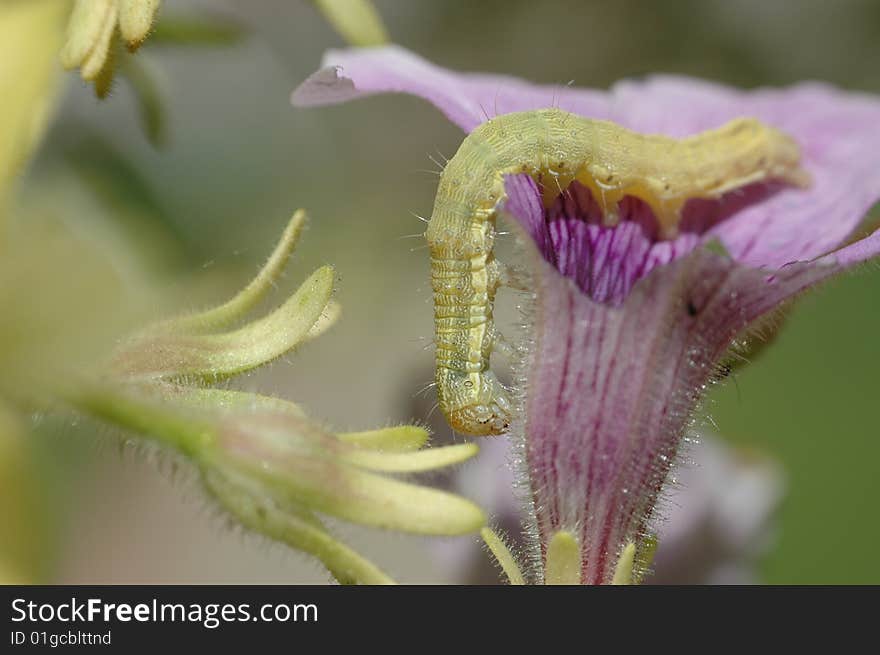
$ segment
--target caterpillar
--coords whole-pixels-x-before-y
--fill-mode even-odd
[[[523,173],[539,179],[555,179],[556,185],[543,185],[546,204],[575,180],[589,188],[602,209],[605,225],[612,226],[618,222],[617,203],[628,195],[644,201],[656,215],[661,239],[675,238],[684,205],[691,198],[715,198],[746,185],[772,179],[799,186],[809,185],[809,175],[799,167],[800,149],[790,137],[751,118],[737,118],[716,129],[681,139],[636,133],[609,121],[588,119],[555,108],[505,114],[485,122],[468,135],[442,173],[426,235],[430,250],[435,326],[435,378],[441,410],[454,430],[476,436],[500,434],[508,430],[512,411],[508,396],[488,365],[497,338],[493,324],[494,299],[504,271],[493,255],[497,211],[505,199],[504,175]]]

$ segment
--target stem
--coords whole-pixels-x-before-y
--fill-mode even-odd
[[[489,528],[482,528],[481,535],[487,546],[502,568],[503,571],[507,577],[510,585],[524,585],[525,583],[521,570],[515,558],[500,536]]]
[[[213,427],[209,423],[200,421],[190,416],[168,410],[155,403],[138,400],[128,395],[103,388],[96,389],[92,388],[81,392],[66,394],[64,399],[78,409],[92,416],[112,423],[120,427],[131,430],[171,447],[196,460],[204,453],[205,449],[214,439]]]
[[[167,410],[154,403],[138,400],[128,395],[103,388],[91,389],[66,395],[65,400],[78,409],[92,416],[140,433],[147,437],[174,448],[193,460],[199,467],[208,490],[217,498],[223,507],[248,528],[315,556],[341,584],[396,584],[393,580],[378,568],[326,532],[318,519],[300,508],[287,507],[282,510],[274,506],[273,501],[261,502],[262,495],[242,482],[236,483],[228,471],[215,470],[206,462],[205,455],[214,438],[214,430],[212,426],[189,415]]]
[[[340,584],[390,585],[397,583],[377,567],[354,551],[328,534],[318,520],[309,514],[299,516],[288,507],[281,511],[269,503],[262,503],[257,500],[258,496],[245,488],[241,488],[231,477],[219,472],[212,472],[205,475],[206,484],[226,509],[248,528],[310,554],[318,558]]]

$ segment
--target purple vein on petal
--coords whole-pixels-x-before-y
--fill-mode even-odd
[[[574,184],[546,208],[537,182],[526,175],[507,176],[505,210],[523,230],[535,278],[522,412],[512,431],[522,439],[533,513],[539,534],[538,555],[556,530],[568,530],[580,538],[583,582],[609,582],[622,546],[641,539],[650,527],[651,514],[691,416],[719,360],[740,331],[781,303],[829,276],[880,254],[880,231],[844,246],[880,193],[880,99],[811,82],[783,89],[740,90],[692,79],[664,76],[620,82],[607,91],[536,85],[509,77],[447,71],[399,47],[328,52],[326,66],[294,92],[295,104],[327,104],[383,92],[406,92],[428,100],[466,132],[485,121],[484,108],[498,114],[555,106],[588,118],[607,119],[639,132],[681,137],[715,128],[736,117],[752,116],[791,135],[801,147],[802,162],[814,181],[807,190],[769,184],[749,186],[717,200],[691,200],[685,207],[678,238],[658,241],[655,219],[643,204],[631,198],[619,203],[620,224],[608,227],[586,189]],[[721,256],[701,246],[719,239],[729,256]]]

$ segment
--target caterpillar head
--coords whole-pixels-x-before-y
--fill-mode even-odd
[[[504,434],[509,427],[510,419],[509,413],[501,408],[498,404],[494,402],[488,405],[473,405],[453,410],[446,413],[447,420],[456,431],[472,436],[490,436]]]
[[[446,371],[452,375],[437,375],[443,380],[438,386],[440,394],[440,406],[450,426],[457,431],[472,436],[488,436],[504,434],[508,429],[511,421],[511,406],[504,389],[491,371],[463,374]]]

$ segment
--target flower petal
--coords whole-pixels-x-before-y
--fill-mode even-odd
[[[118,354],[116,364],[117,373],[141,377],[221,379],[261,366],[283,355],[293,349],[305,339],[326,308],[333,290],[334,276],[332,267],[324,266],[313,273],[287,301],[268,315],[233,331],[218,334],[196,335],[171,333],[167,334],[148,335],[137,340]]]
[[[847,267],[863,263],[879,255],[880,255],[880,228],[865,238],[844,247],[834,253],[828,259],[835,261],[840,267]]]
[[[808,83],[787,88],[746,91],[683,77],[654,76],[638,81],[622,81],[606,91],[532,84],[512,77],[456,72],[442,69],[395,45],[383,48],[330,51],[324,57],[324,68],[305,81],[292,95],[294,105],[305,106],[330,104],[383,92],[406,92],[430,101],[463,130],[470,131],[493,115],[554,106],[585,117],[610,120],[636,131],[682,137],[717,127],[734,117],[753,116],[792,135],[801,146],[805,167],[815,179],[810,189],[774,189],[775,194],[738,211],[703,234],[704,241],[719,238],[734,258],[755,267],[777,268],[791,262],[809,260],[830,252],[851,235],[873,203],[880,199],[880,102],[874,95],[842,92],[824,84]]]
[[[575,534],[582,549],[583,581],[590,583],[610,582],[618,559],[627,543],[639,544],[693,408],[715,372],[715,364],[739,332],[753,320],[837,266],[791,265],[772,275],[743,266],[703,249],[658,269],[635,284],[625,302],[617,307],[593,301],[535,252],[534,342],[526,365],[529,375],[520,425],[513,425],[512,433],[529,436],[524,445],[534,510],[542,544],[562,529]]]
[[[846,93],[821,84],[802,84],[786,89],[769,89],[746,92],[671,78],[656,78],[637,89],[627,84],[613,90],[624,99],[632,93],[641,100],[624,101],[625,105],[648,104],[657,107],[657,116],[673,114],[676,118],[671,126],[669,119],[633,120],[635,129],[680,133],[707,129],[737,116],[753,116],[790,134],[801,146],[804,167],[812,174],[813,184],[808,190],[785,189],[765,200],[743,210],[709,231],[719,236],[736,259],[752,266],[779,267],[793,261],[809,260],[829,252],[846,240],[880,196],[880,132],[875,127],[880,119],[880,100],[865,94]],[[684,92],[683,87],[692,87],[691,93]]]
[[[430,435],[426,429],[417,426],[407,425],[357,432],[338,433],[337,437],[343,441],[361,448],[389,452],[408,452],[419,449],[427,443]]]
[[[477,454],[479,447],[473,443],[465,443],[446,446],[435,447],[414,452],[395,453],[391,452],[379,452],[369,449],[354,449],[340,454],[340,459],[354,465],[371,471],[397,473],[412,473],[433,470],[461,463]]]
[[[232,477],[213,471],[207,471],[204,476],[205,485],[227,511],[248,528],[315,556],[341,584],[394,584],[393,580],[372,563],[344,544],[331,536],[314,516],[306,514],[302,509],[287,505],[279,506],[273,498],[261,494],[259,490],[245,480]]]
[[[333,104],[380,93],[393,92],[409,93],[424,98],[433,104],[462,129],[469,132],[489,117],[511,112],[555,106],[577,113],[599,117],[608,111],[608,104],[603,93],[596,91],[573,91],[566,86],[556,85],[537,86],[508,76],[477,74],[460,74],[445,70],[396,45],[378,48],[328,51],[323,60],[323,68],[304,81],[292,94],[291,103],[301,107]]]
[[[116,27],[117,13],[116,5],[112,4],[107,10],[96,39],[92,48],[82,62],[80,70],[83,79],[89,81],[96,80],[104,69],[110,55],[112,38]]]
[[[115,15],[116,10],[114,0],[76,0],[68,25],[67,40],[62,49],[60,54],[62,65],[66,68],[71,69],[81,65],[87,59],[97,46],[106,30],[106,25],[111,22],[115,25]]]
[[[119,31],[127,43],[130,50],[134,51],[143,43],[151,29],[161,0],[117,0],[119,8]]]
[[[475,504],[454,494],[405,482],[366,471],[343,461],[355,448],[347,444],[339,442],[306,419],[300,421],[287,414],[260,413],[231,418],[222,424],[216,448],[199,461],[211,469],[235,471],[247,476],[260,479],[267,492],[275,497],[334,516],[362,524],[422,534],[455,535],[476,531],[485,524],[485,515]],[[443,465],[474,453],[448,451],[428,464]],[[432,458],[431,450],[407,455]],[[387,454],[391,460],[405,455]]]
[[[802,164],[814,181],[807,190],[771,184],[753,185],[717,201],[694,199],[686,205],[678,239],[660,242],[646,224],[639,206],[621,207],[622,223],[613,228],[591,219],[589,198],[561,198],[546,208],[533,178],[509,176],[505,209],[517,219],[529,257],[534,305],[525,322],[533,329],[524,368],[521,412],[510,433],[519,435],[538,538],[532,551],[549,577],[570,580],[575,576],[551,574],[565,558],[553,554],[577,548],[581,582],[600,583],[637,578],[651,544],[647,537],[653,510],[695,405],[716,372],[715,365],[740,331],[793,295],[844,268],[880,253],[880,232],[845,246],[880,193],[880,99],[807,83],[786,89],[743,91],[687,79],[664,76],[620,83],[607,92],[542,87],[505,77],[454,73],[434,66],[399,48],[327,53],[325,67],[293,93],[292,102],[301,105],[329,104],[381,92],[405,92],[427,99],[467,132],[497,114],[555,106],[592,119],[607,119],[638,132],[683,137],[717,127],[736,117],[752,116],[791,135],[801,147]]]
[[[62,37],[63,21],[66,15],[66,6],[53,0],[32,0],[26,3],[0,3],[0,59],[3,63],[3,71],[0,75],[0,95],[3,99],[0,115],[0,132],[3,136],[0,148],[0,224],[4,223],[5,206],[9,187],[43,135],[54,104],[58,79],[56,58]]]
[[[554,206],[545,209],[537,183],[528,175],[508,175],[505,184],[507,198],[504,208],[526,231],[546,261],[553,265],[560,273],[574,281],[582,291],[596,301],[616,305],[622,303],[636,282],[656,268],[686,255],[702,243],[695,234],[682,233],[673,241],[655,241],[644,224],[646,206],[642,203],[622,203],[621,217],[625,220],[613,228],[602,224],[600,215],[591,211],[596,207],[589,190],[574,182],[566,194],[558,199]]]

